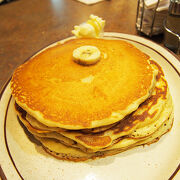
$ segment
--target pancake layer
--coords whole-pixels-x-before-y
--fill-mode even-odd
[[[99,127],[109,125],[119,121],[125,117],[128,114],[136,110],[140,104],[146,100],[151,94],[155,84],[156,78],[155,79],[156,73],[150,65],[149,61],[149,56],[145,54],[132,45],[124,41],[116,40],[94,39],[75,39],[67,41],[63,44],[52,47],[40,53],[32,58],[24,64],[17,68],[13,75],[11,82],[12,95],[14,96],[17,103],[26,111],[40,122],[49,127],[58,127],[66,129],[86,129]],[[101,52],[101,58],[99,62],[92,66],[83,66],[74,62],[72,58],[72,53],[75,48],[85,45],[89,45],[96,46]],[[93,77],[89,83],[82,81],[89,77]]]

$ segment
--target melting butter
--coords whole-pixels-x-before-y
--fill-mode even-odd
[[[72,32],[75,36],[79,38],[84,37],[97,38],[101,36],[103,32],[105,24],[105,20],[101,20],[103,19],[99,17],[91,14],[88,21],[78,26],[74,26],[74,30],[72,30]]]

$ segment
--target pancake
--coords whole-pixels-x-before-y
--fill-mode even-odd
[[[12,77],[11,86],[12,94],[18,105],[41,123],[49,127],[58,127],[64,129],[76,130],[81,129],[89,129],[109,125],[117,122],[121,120],[127,115],[136,110],[140,104],[150,97],[156,82],[156,73],[150,65],[149,60],[149,56],[139,50],[128,42],[117,40],[95,39],[83,39],[75,39],[56,45],[45,50],[33,57],[24,64],[17,68]],[[84,45],[89,45],[96,46],[101,52],[101,59],[97,64],[90,66],[83,66],[76,63],[72,60],[72,53],[74,49]],[[93,77],[91,82],[88,83],[81,80],[88,78],[89,77]]]
[[[26,115],[26,119],[31,125],[31,126],[40,130],[46,130],[54,132],[54,131],[58,132],[67,131],[69,130],[55,127],[49,127],[43,124],[38,121],[33,117],[31,115],[27,113]],[[86,133],[95,133],[104,131],[111,128],[111,127],[116,126],[114,125],[118,123],[119,122],[111,124],[110,125],[104,126],[99,127],[90,129],[81,129],[81,132]]]
[[[141,145],[146,144],[150,144],[155,142],[158,141],[161,136],[166,133],[171,129],[173,121],[173,113],[172,113],[168,120],[164,122],[164,124],[149,138],[143,141],[138,142],[125,148],[121,148],[117,149],[102,151],[103,152],[90,153],[86,153],[79,150],[78,149],[66,146],[58,142],[57,140],[49,138],[42,138],[36,137],[42,144],[42,145],[46,151],[47,152],[57,158],[65,160],[76,161],[83,161],[91,159],[100,158],[113,155],[124,151],[135,147]]]
[[[40,130],[45,130],[51,132],[51,131],[54,132],[54,131],[59,132],[66,131],[66,129],[64,129],[57,127],[49,127],[41,123],[34,118],[34,117],[27,113],[26,115],[26,119],[31,125],[33,127]]]

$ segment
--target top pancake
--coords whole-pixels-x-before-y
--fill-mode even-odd
[[[73,39],[62,44],[58,44],[45,50],[33,57],[24,64],[17,68],[13,75],[11,82],[12,95],[14,96],[17,103],[26,111],[42,123],[50,127],[59,127],[67,129],[78,129],[93,128],[108,125],[117,122],[130,113],[137,109],[139,105],[143,102],[150,96],[155,83],[155,73],[148,61],[149,60],[149,56],[145,54],[132,45],[124,41],[118,40],[96,39]],[[97,64],[90,66],[83,66],[73,62],[72,55],[73,50],[84,45],[92,45],[98,47],[101,52],[101,59]]]

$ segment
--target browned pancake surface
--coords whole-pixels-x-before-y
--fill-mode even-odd
[[[147,61],[149,58],[147,55],[140,51],[132,45],[124,41],[116,40],[92,39],[75,39],[48,49],[37,55],[21,66],[14,72],[11,83],[12,94],[19,102],[27,105],[31,110],[40,112],[45,118],[63,125],[79,125],[83,127],[91,127],[91,123],[95,120],[100,120],[109,117],[111,113],[120,110],[124,110],[132,103],[146,94],[151,85],[153,77],[153,73],[151,68]],[[76,64],[72,59],[72,54],[73,50],[83,45],[92,45],[98,47],[101,52],[101,60],[96,65],[90,66],[84,66]],[[84,83],[80,80],[89,76],[94,76],[92,83]]]

